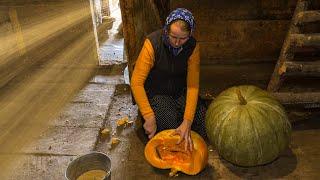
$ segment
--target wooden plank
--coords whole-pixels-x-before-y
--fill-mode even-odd
[[[278,46],[271,41],[270,46],[261,42],[251,43],[249,41],[244,43],[226,42],[199,42],[200,47],[201,61],[211,64],[210,60],[211,61],[220,60],[221,62],[225,60],[226,62],[231,60],[238,61],[248,61],[248,59],[273,59],[275,63],[279,53],[279,48],[275,48]],[[280,47],[280,42],[279,45]],[[214,63],[216,62],[211,62]]]
[[[316,21],[320,21],[320,12],[319,10],[317,11],[307,11],[298,13],[298,14],[295,20],[295,24],[298,25],[305,23],[316,22]]]
[[[223,64],[218,64],[210,65],[212,64],[201,65],[200,74],[200,90],[201,96],[215,97],[224,90],[230,87],[238,85],[244,85],[246,84],[251,85],[255,85],[263,89],[266,89],[267,85],[270,75],[273,71],[274,63],[261,63],[257,64],[253,63],[252,64],[246,63],[248,64],[231,64],[227,65]]]
[[[290,104],[299,105],[304,105],[305,108],[320,108],[320,92],[303,92],[299,93],[287,92],[274,92],[271,94],[283,104],[290,105]]]
[[[198,41],[209,42],[221,42],[221,43],[230,41],[236,43],[245,43],[246,41],[250,41],[254,44],[260,41],[262,43],[267,43],[268,45],[273,42],[282,44],[288,28],[291,21],[285,20],[245,20],[241,21],[233,20],[225,20],[213,21],[207,18],[202,21],[197,21],[197,28],[195,32],[195,36]]]
[[[282,65],[284,66],[286,75],[291,76],[289,75],[311,76],[320,77],[320,61],[305,62],[295,61],[290,61],[286,62]]]
[[[273,59],[278,58],[287,30],[290,21],[279,21],[259,20],[257,21],[224,21],[214,22],[211,24],[199,22],[194,35],[200,44],[201,57],[206,60],[213,59]]]
[[[204,55],[201,59],[201,65],[236,65],[251,64],[268,63],[272,63],[276,62],[277,58],[276,57],[262,58],[206,58]]]
[[[291,40],[296,44],[294,45],[298,47],[309,46],[320,46],[320,33],[316,33],[312,34],[293,34],[290,36]]]
[[[270,81],[268,85],[268,91],[274,92],[278,90],[282,82],[282,78],[279,72],[284,62],[288,60],[292,60],[294,55],[292,51],[292,45],[290,41],[290,35],[295,33],[299,33],[299,28],[294,25],[294,21],[292,21],[290,25],[289,30],[286,37],[283,45],[281,51],[280,55],[279,60],[278,60],[273,73],[271,77]],[[307,1],[298,0],[297,4],[293,17],[294,19],[297,15],[297,14],[307,9],[308,3]]]
[[[174,0],[176,1],[171,1],[170,6],[172,10],[178,7],[184,7],[190,10],[194,15],[198,23],[205,22],[205,19],[209,20],[212,22],[219,20],[262,20],[260,19],[269,20],[280,20],[278,19],[286,20],[290,19],[293,13],[296,1],[295,0],[283,1],[274,0],[270,1],[262,0],[231,1],[221,1],[203,0],[199,1],[187,0]]]

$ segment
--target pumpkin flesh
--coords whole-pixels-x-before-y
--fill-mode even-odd
[[[145,148],[145,156],[147,160],[152,166],[163,169],[170,169],[173,171],[181,171],[185,173],[190,175],[194,175],[200,172],[206,166],[208,159],[207,147],[205,141],[201,138],[202,137],[194,132],[193,131],[191,136],[193,140],[194,145],[194,149],[192,152],[184,150],[184,142],[177,144],[179,140],[180,136],[179,135],[171,136],[174,130],[164,130],[151,139],[147,144]]]
[[[183,146],[182,148],[183,143],[181,143],[178,145],[173,144],[169,144],[165,143],[168,141],[164,141],[163,144],[159,145],[160,146],[155,147],[158,155],[159,155],[159,158],[165,161],[170,161],[176,164],[183,164],[191,162],[191,155],[190,151],[185,151]]]

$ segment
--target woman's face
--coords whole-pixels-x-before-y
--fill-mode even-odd
[[[168,33],[170,45],[176,48],[177,48],[181,46],[185,43],[186,43],[189,38],[190,34],[191,33],[187,31],[183,31],[180,24],[176,23],[172,23],[170,26],[169,32]]]

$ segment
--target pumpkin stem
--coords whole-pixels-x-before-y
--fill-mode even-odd
[[[239,99],[241,105],[246,105],[247,103],[247,102],[241,93],[242,92],[238,89],[237,88],[236,92],[238,96],[238,100]]]
[[[177,169],[172,168],[170,173],[169,174],[170,177],[176,176],[178,171]]]

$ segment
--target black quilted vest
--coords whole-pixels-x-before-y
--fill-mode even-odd
[[[178,97],[187,86],[187,76],[188,60],[192,53],[196,45],[196,40],[192,37],[183,45],[183,49],[176,57],[170,52],[168,47],[163,41],[163,31],[159,30],[154,32],[146,37],[150,40],[154,50],[155,60],[154,65],[149,74],[145,82],[145,88],[148,98],[151,98],[155,95],[169,95],[173,97]]]

